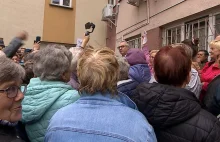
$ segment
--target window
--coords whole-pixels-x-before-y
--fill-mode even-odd
[[[60,6],[65,7],[72,7],[72,0],[51,0],[51,4]]]
[[[185,24],[185,39],[188,39],[199,38],[199,48],[202,49],[207,49],[208,47],[208,36],[209,20],[208,18],[204,18],[202,19],[196,20],[192,22],[188,23]]]
[[[116,0],[108,0],[108,4],[112,4],[114,7],[116,4]]]
[[[219,35],[220,35],[220,14],[219,14],[215,16],[216,21],[215,22],[215,37]]]
[[[181,26],[177,26],[179,27],[176,27],[168,29],[165,30],[166,37],[165,41],[166,39],[166,45],[168,45],[176,43],[180,43],[181,41]]]
[[[126,40],[128,43],[131,49],[132,48],[141,48],[141,35],[136,35],[138,36],[134,36],[130,38],[126,39]]]

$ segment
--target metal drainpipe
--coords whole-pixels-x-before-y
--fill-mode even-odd
[[[150,22],[150,11],[149,0],[147,0],[147,22],[137,27],[136,28],[131,30],[132,31],[126,32],[127,33],[123,34],[122,39],[124,39],[124,35],[125,36],[143,27],[149,24]]]

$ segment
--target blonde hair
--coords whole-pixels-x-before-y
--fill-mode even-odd
[[[219,41],[216,37],[216,40],[211,41],[209,45],[212,47],[217,48],[219,51],[220,49],[220,39]]]
[[[80,84],[79,88],[79,92],[82,93],[84,92],[89,94],[92,95],[98,92],[104,93],[109,92],[113,95],[115,95],[117,91],[117,84],[119,73],[119,65],[113,51],[111,49],[104,47],[106,48],[92,49],[86,49],[85,51],[79,60],[77,65],[77,69],[78,79]]]
[[[160,50],[151,50],[150,52],[150,56],[153,54],[158,52]]]

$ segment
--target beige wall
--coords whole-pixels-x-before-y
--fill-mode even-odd
[[[107,27],[105,22],[101,21],[102,15],[102,9],[106,6],[107,2],[107,0],[76,0],[76,12],[75,31],[75,44],[77,38],[82,38],[84,33],[85,33],[85,23],[89,22],[93,22],[96,26],[94,33],[91,34],[91,36],[89,44],[95,47],[101,47],[106,46],[106,31]]]
[[[50,5],[51,1],[52,0],[45,0],[45,7],[44,18],[43,37],[43,41],[51,42],[66,43],[70,43],[70,44],[74,43],[75,22],[75,0],[72,0],[72,9],[61,7]]]
[[[147,6],[145,2],[142,2],[139,7],[135,7],[128,4],[126,0],[122,0],[120,4],[120,9],[118,19],[118,25],[116,31],[116,37],[117,41],[116,42],[120,41],[121,37],[125,34],[124,38],[127,38],[141,33],[145,30],[147,31],[161,26],[166,24],[189,16],[211,8],[215,6],[220,5],[220,1],[218,0],[185,0],[187,1],[181,0],[167,0],[170,2],[158,0],[149,0],[150,2],[150,21],[149,25],[141,26],[147,23],[147,21],[142,21],[147,18],[147,14],[146,9]]]
[[[5,46],[6,44],[7,46],[10,41],[17,33],[18,32],[22,30],[26,30],[29,34],[29,38],[27,42],[26,43],[25,47],[32,48],[33,42],[37,35],[38,36],[42,36],[43,34],[43,26],[44,8],[45,0],[0,0],[0,37],[3,37],[5,42]]]

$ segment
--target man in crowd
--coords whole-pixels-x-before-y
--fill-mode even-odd
[[[197,57],[200,67],[201,70],[208,61],[208,58],[209,54],[207,50],[200,50],[197,55]]]
[[[128,43],[125,41],[121,41],[119,47],[118,45],[118,49],[120,53],[123,57],[125,57],[127,53],[130,48]]]

